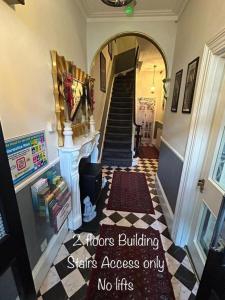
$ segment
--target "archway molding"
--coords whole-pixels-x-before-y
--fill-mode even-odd
[[[166,79],[168,76],[168,65],[167,61],[166,56],[161,46],[151,37],[146,34],[141,32],[131,31],[127,31],[125,32],[119,33],[112,36],[108,39],[104,41],[102,45],[99,47],[95,53],[94,57],[92,59],[90,66],[89,73],[91,73],[91,71],[97,56],[107,45],[109,43],[114,40],[118,39],[122,37],[134,36],[142,38],[148,41],[154,45],[157,48],[161,55],[163,59],[165,66]]]

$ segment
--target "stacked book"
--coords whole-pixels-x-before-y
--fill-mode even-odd
[[[31,187],[32,195],[33,206],[36,214],[40,217],[45,219],[55,230],[57,232],[63,224],[72,208],[71,203],[71,194],[68,187],[66,183],[61,176],[54,176],[50,178],[41,178]]]

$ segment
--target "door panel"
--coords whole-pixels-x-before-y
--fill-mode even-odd
[[[208,148],[205,157],[200,179],[204,179],[205,183],[202,192],[198,191],[197,200],[191,227],[191,230],[188,243],[188,247],[198,274],[201,277],[207,257],[212,236],[216,221],[221,205],[222,200],[225,193],[225,76],[223,76],[216,108],[213,120],[211,126],[210,137],[208,143]],[[206,128],[209,124],[203,124]],[[211,100],[215,102],[215,99]]]
[[[6,237],[6,231],[5,230],[3,221],[1,213],[0,214],[0,241],[5,235]]]
[[[9,271],[11,269],[16,286],[16,289],[21,300],[32,300],[36,299],[36,295],[31,271],[22,228],[18,207],[8,160],[5,147],[4,138],[2,133],[1,124],[0,125],[0,216],[1,214],[0,223],[0,230],[1,234],[0,243],[0,282],[3,287],[7,284],[6,279]],[[8,295],[1,295],[2,299],[7,299]]]

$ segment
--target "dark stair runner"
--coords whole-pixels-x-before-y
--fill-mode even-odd
[[[131,148],[132,144],[132,122],[133,108],[134,86],[134,71],[129,72],[125,75],[120,75],[115,78],[114,82],[112,95],[106,130],[104,146],[102,163],[111,166],[115,166],[128,167],[132,166],[132,152]]]

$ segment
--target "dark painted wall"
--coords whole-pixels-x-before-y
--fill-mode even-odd
[[[162,141],[160,148],[159,166],[158,171],[158,177],[160,181],[168,200],[170,205],[173,212],[175,212],[176,203],[177,199],[178,191],[180,183],[181,174],[183,166],[183,163],[173,151]]]
[[[135,66],[136,54],[136,48],[129,50],[120,54],[116,56],[115,68],[115,72],[116,74],[130,69],[134,67]]]
[[[11,268],[10,267],[7,271],[0,276],[0,299],[5,300],[15,300],[18,295],[18,294],[12,271],[11,272]]]
[[[54,231],[50,224],[45,221],[45,218],[41,218],[37,217],[34,211],[32,201],[31,186],[41,178],[46,177],[49,171],[54,169],[58,175],[60,172],[60,166],[58,162],[57,164],[40,176],[17,193],[17,199],[23,228],[29,259],[32,270],[34,268],[42,254],[41,245],[45,239],[49,242],[53,235]]]

